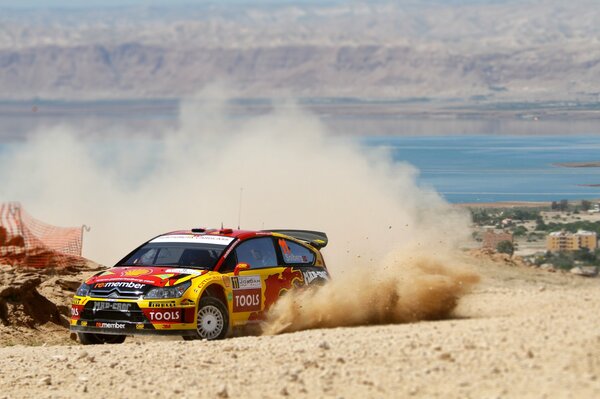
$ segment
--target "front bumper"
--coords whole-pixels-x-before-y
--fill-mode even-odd
[[[195,313],[195,305],[192,301],[177,299],[146,301],[148,300],[118,300],[102,298],[74,297],[71,312],[70,331],[75,332],[96,333],[116,335],[135,335],[140,334],[173,335],[183,336],[196,334]]]
[[[145,329],[139,329],[136,324],[133,328],[129,327],[122,329],[91,327],[77,325],[70,325],[70,332],[94,333],[97,334],[120,335],[161,335],[190,336],[194,336],[197,334],[195,329],[162,329],[160,330],[151,328]]]

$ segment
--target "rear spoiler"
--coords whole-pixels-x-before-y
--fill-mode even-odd
[[[278,233],[286,235],[307,243],[318,249],[324,248],[328,243],[328,239],[327,234],[323,232],[303,230],[262,230],[266,232]]]

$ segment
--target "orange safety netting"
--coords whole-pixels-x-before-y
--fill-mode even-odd
[[[35,219],[23,210],[19,203],[12,202],[8,203],[0,203],[0,264],[7,264],[34,267],[65,267],[81,259],[83,227],[73,227],[69,228],[53,226]]]

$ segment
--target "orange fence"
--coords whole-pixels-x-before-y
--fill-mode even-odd
[[[20,204],[15,202],[0,203],[0,264],[20,265],[39,268],[44,267],[63,267],[81,259],[83,227],[59,227],[50,225],[34,218],[24,211]]]

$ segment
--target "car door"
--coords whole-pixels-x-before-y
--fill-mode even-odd
[[[230,278],[231,294],[229,299],[232,325],[237,326],[262,320],[264,311],[273,303],[268,299],[267,284],[281,274],[283,269],[279,264],[280,262],[271,236],[265,236],[248,239],[237,245],[225,262],[224,266],[227,270],[223,273]],[[236,276],[232,268],[241,263],[247,264],[249,269],[240,270]]]

